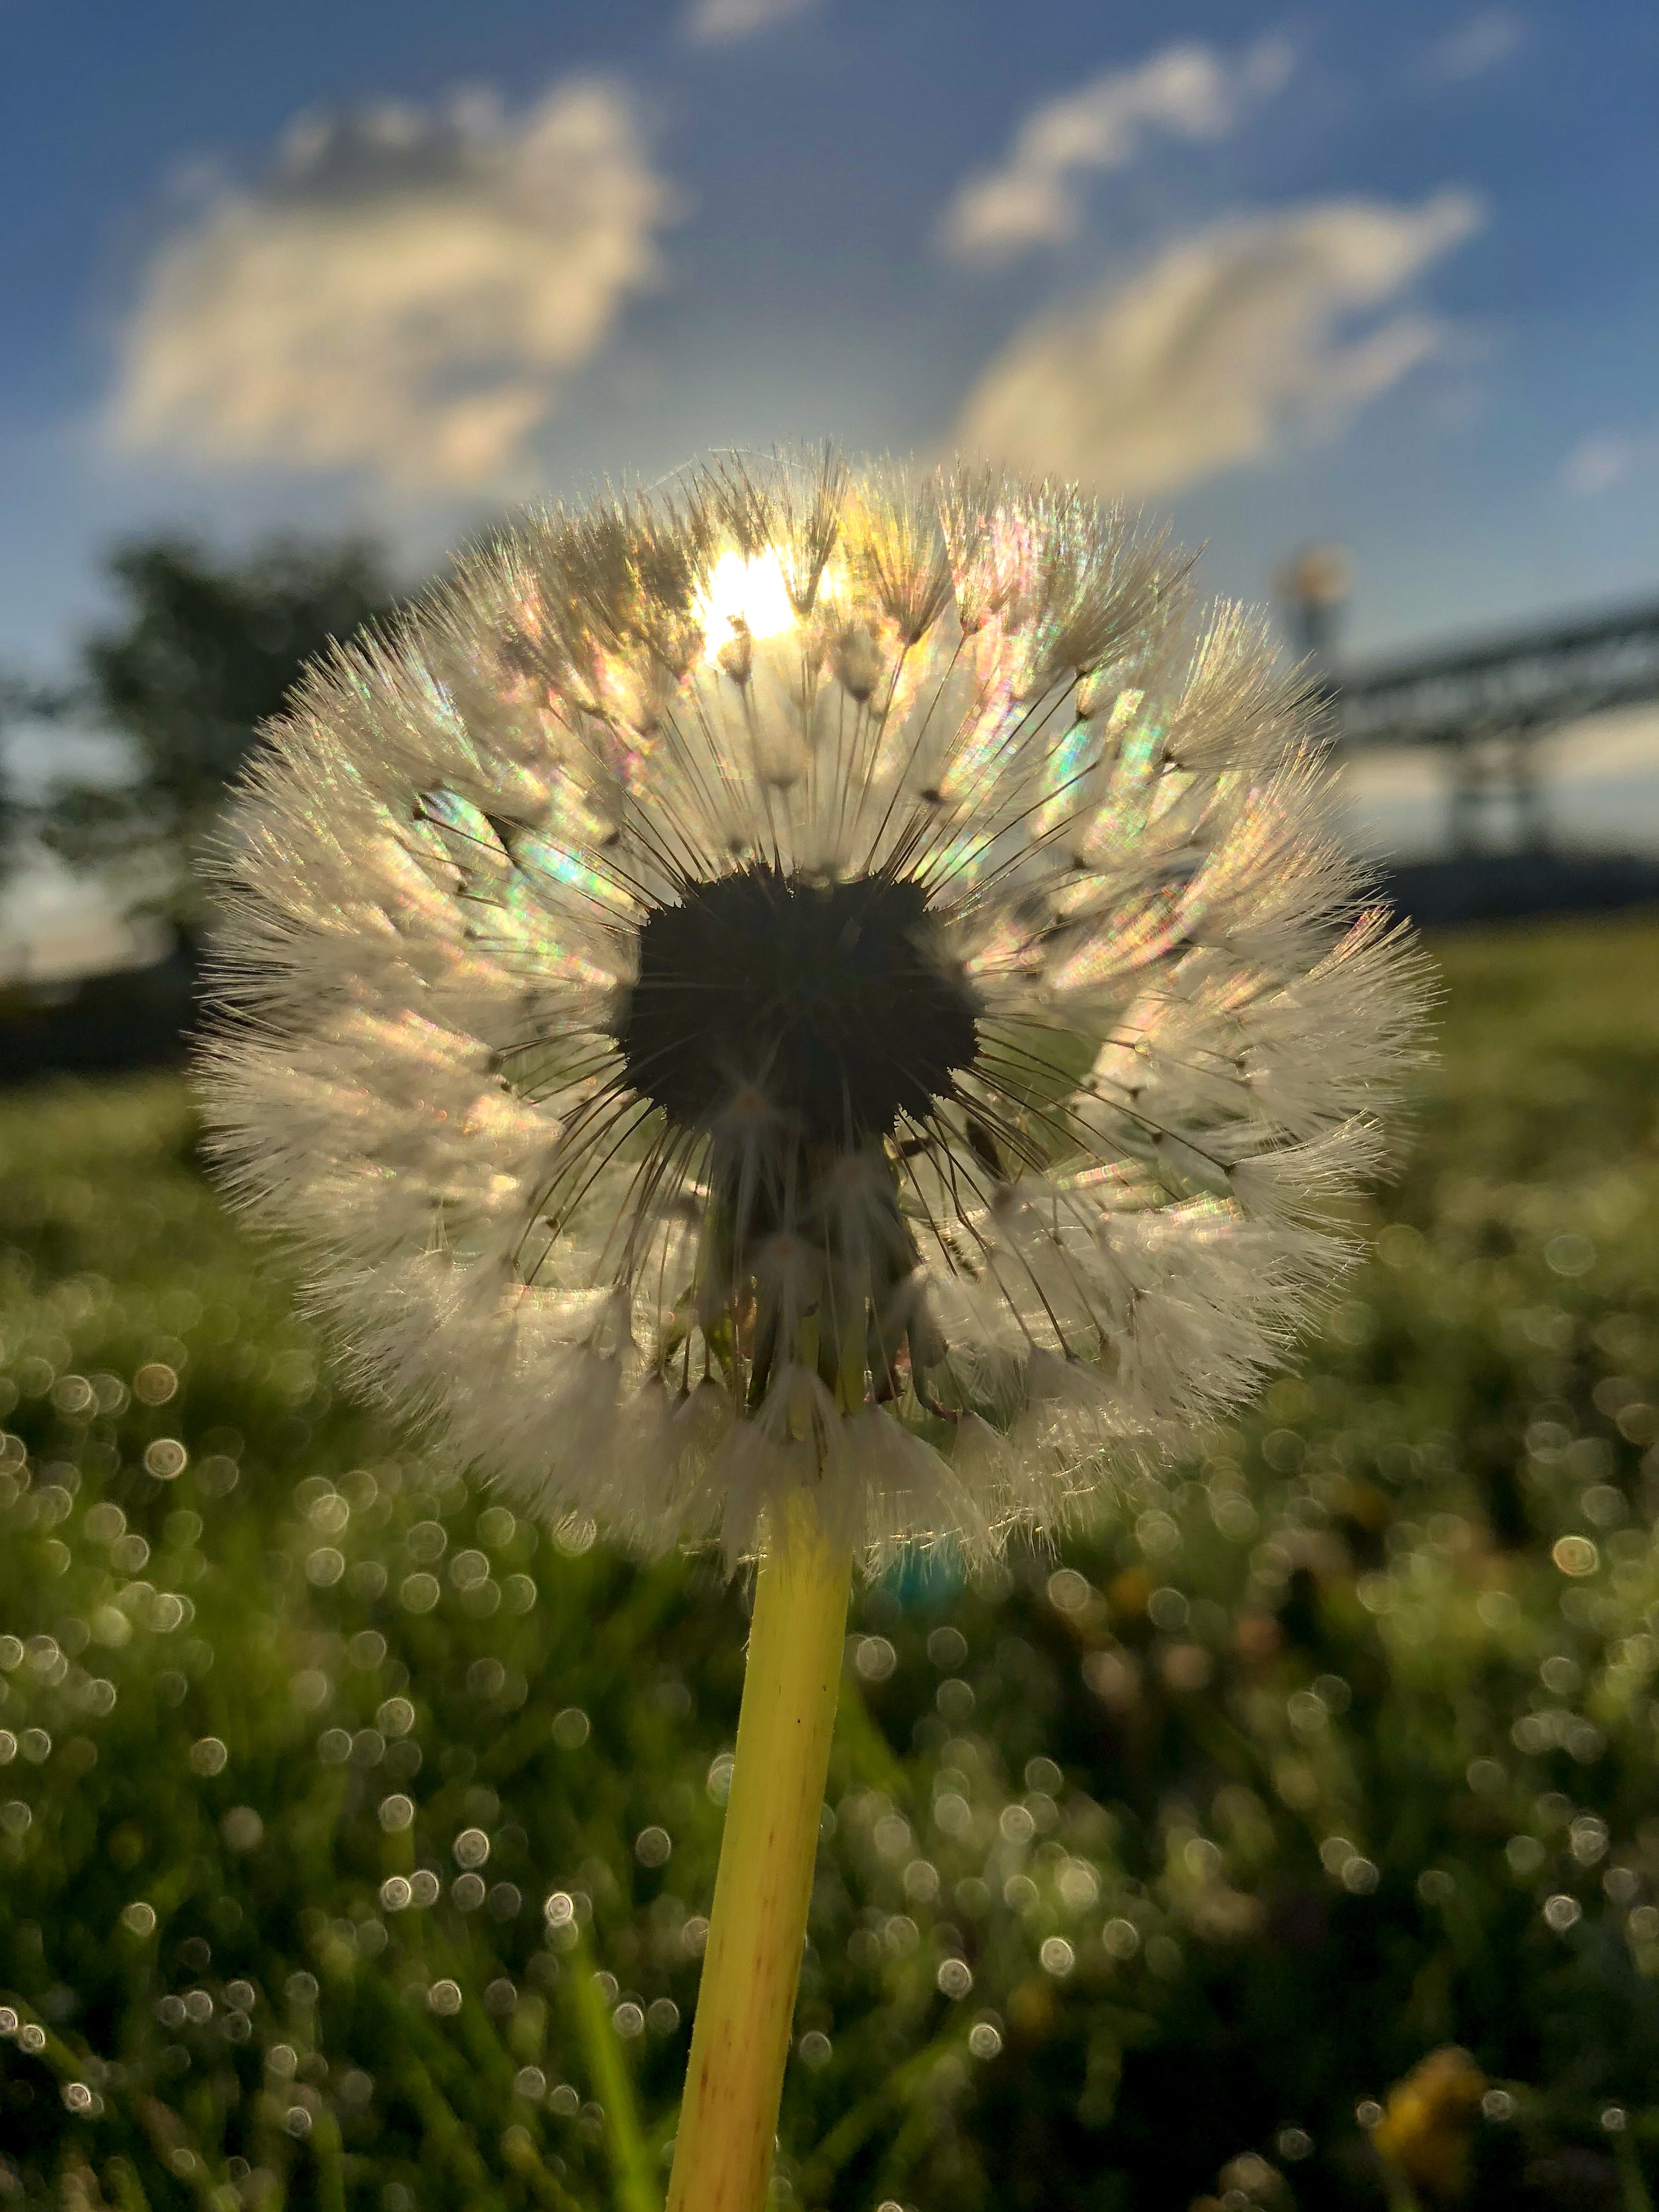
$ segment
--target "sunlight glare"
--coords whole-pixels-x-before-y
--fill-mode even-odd
[[[797,619],[777,553],[769,548],[750,560],[732,548],[717,559],[698,606],[707,659],[714,660],[743,623],[757,641],[779,634],[792,627]]]

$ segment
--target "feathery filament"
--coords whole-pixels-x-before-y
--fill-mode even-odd
[[[313,669],[246,781],[226,836],[221,1020],[204,1056],[207,1108],[234,1188],[307,1249],[315,1294],[365,1379],[447,1425],[453,1449],[553,1521],[580,1512],[648,1547],[714,1532],[736,1558],[795,1485],[810,1486],[830,1528],[865,1548],[936,1538],[983,1548],[1018,1522],[1063,1521],[1129,1461],[1175,1446],[1270,1369],[1349,1253],[1330,1211],[1380,1163],[1382,1117],[1415,1049],[1423,988],[1416,958],[1340,847],[1310,705],[1239,610],[1194,616],[1182,558],[1070,490],[963,471],[937,483],[823,457],[705,470],[661,501],[613,501],[520,525],[395,627]]]

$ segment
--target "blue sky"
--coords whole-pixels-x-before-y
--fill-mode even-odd
[[[831,434],[854,447],[934,455],[963,445],[1140,498],[1209,546],[1212,584],[1258,599],[1297,543],[1337,536],[1357,555],[1356,652],[1658,590],[1659,237],[1659,17],[1649,4],[1126,8],[1092,0],[284,0],[284,5],[62,0],[52,9],[7,9],[0,219],[0,659],[51,670],[100,604],[99,554],[119,533],[179,525],[239,543],[274,525],[378,529],[414,572],[458,534],[519,496],[576,493],[601,473],[650,480],[704,447]]]

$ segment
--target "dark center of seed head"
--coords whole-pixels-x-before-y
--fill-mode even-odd
[[[757,866],[684,890],[680,903],[653,908],[640,930],[638,979],[621,1006],[615,1030],[630,1084],[684,1128],[708,1128],[747,1087],[808,1141],[848,1142],[890,1134],[899,1115],[923,1116],[976,1053],[978,1002],[965,976],[939,951],[920,884],[877,877],[829,884],[787,878],[772,866]]]

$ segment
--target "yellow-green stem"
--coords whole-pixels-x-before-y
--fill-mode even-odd
[[[804,1504],[786,1530],[775,1532],[759,1567],[732,1777],[669,2191],[668,2212],[761,2212],[766,2196],[807,1917],[841,1673],[852,1555],[830,1540]]]

